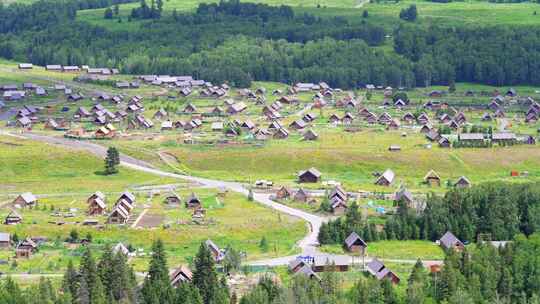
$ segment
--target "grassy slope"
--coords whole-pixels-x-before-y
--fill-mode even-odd
[[[439,260],[444,258],[444,253],[442,249],[433,242],[425,241],[380,241],[376,242],[369,242],[367,252],[368,257],[376,257],[382,259],[394,259],[413,260],[417,259],[432,260]],[[341,245],[328,245],[321,247],[322,252],[327,252],[341,254],[344,252]]]
[[[540,24],[540,16],[533,15],[533,12],[540,9],[537,3],[518,3],[498,4],[485,1],[475,1],[444,3],[437,3],[426,1],[403,0],[397,3],[388,2],[378,3],[371,3],[363,1],[346,0],[252,0],[250,2],[266,3],[272,5],[290,5],[299,13],[307,12],[321,16],[329,17],[338,15],[356,19],[360,17],[363,10],[368,10],[373,22],[388,26],[396,25],[397,18],[401,9],[405,8],[412,4],[416,4],[419,12],[419,22],[442,24],[454,26],[471,25],[535,25]],[[103,20],[104,8],[95,10],[79,11],[79,19],[96,24],[103,24],[109,28],[117,30],[124,29],[135,29],[140,22],[119,23],[115,20]],[[170,12],[174,9],[181,11],[188,11],[193,10],[201,3],[216,2],[211,0],[170,0],[165,2],[164,8],[166,12]],[[120,14],[125,20],[133,7],[137,7],[138,3],[120,5]]]
[[[81,236],[85,236],[87,232],[92,232],[98,250],[106,243],[116,244],[119,240],[148,250],[151,239],[162,238],[167,245],[172,265],[186,262],[187,257],[194,255],[200,242],[210,238],[222,246],[231,245],[240,250],[246,252],[249,259],[279,255],[293,254],[295,242],[304,235],[306,228],[303,222],[277,213],[269,209],[247,201],[243,196],[231,192],[217,204],[215,190],[205,189],[186,189],[177,191],[182,197],[186,197],[193,191],[199,195],[208,211],[207,218],[212,218],[215,224],[208,226],[178,224],[178,221],[189,221],[192,212],[183,207],[169,208],[162,203],[162,198],[157,197],[150,200],[142,194],[138,195],[138,214],[144,208],[148,208],[148,215],[159,216],[164,220],[155,229],[128,229],[112,226],[102,230],[81,226],[75,223],[85,219],[86,193],[101,190],[107,195],[109,205],[113,204],[117,195],[127,187],[136,184],[168,184],[179,180],[155,178],[155,176],[124,169],[118,175],[107,177],[94,174],[94,170],[101,169],[102,161],[85,153],[66,150],[43,144],[1,136],[0,141],[0,174],[4,177],[0,190],[2,194],[32,191],[37,194],[70,192],[67,194],[40,199],[40,208],[31,210],[19,210],[25,220],[22,225],[3,227],[3,231],[16,232],[20,236],[45,236],[52,240],[64,240],[74,227],[79,230]],[[66,264],[66,257],[77,258],[79,251],[68,249],[60,243],[45,248],[29,261],[19,261],[19,267],[10,270],[9,265],[0,266],[0,271],[14,271],[55,272],[61,270]],[[52,209],[66,213],[69,208],[77,209],[75,218],[56,217],[52,215]],[[265,235],[270,243],[270,252],[262,252],[258,247],[258,241]],[[146,267],[147,259],[143,257],[134,260],[135,267],[142,272]],[[8,259],[13,255],[13,251],[0,251],[0,258]],[[4,218],[10,211],[4,207],[0,212],[0,218]],[[59,226],[49,223],[58,220],[66,221],[65,225]],[[160,228],[163,223],[171,224],[171,228],[166,230]],[[100,222],[105,222],[105,217],[97,217]]]
[[[103,169],[103,161],[85,152],[76,152],[58,148],[50,145],[4,136],[0,136],[0,174],[3,178],[0,190],[2,194],[29,191],[37,193],[86,192],[120,190],[133,185],[150,184],[164,184],[178,181],[168,178],[163,178],[148,174],[121,168],[119,175],[105,176],[95,173]]]
[[[536,153],[537,148],[533,146],[517,146],[510,148],[472,149],[441,149],[437,147],[428,150],[421,145],[427,143],[422,134],[411,134],[406,138],[400,137],[401,131],[387,132],[368,130],[352,134],[331,130],[319,130],[320,140],[314,143],[300,141],[297,135],[286,141],[271,141],[263,147],[205,147],[195,146],[155,147],[156,143],[125,143],[131,146],[135,144],[148,145],[151,149],[162,148],[178,157],[180,161],[191,173],[202,176],[232,180],[251,181],[258,179],[268,179],[278,183],[294,183],[296,172],[314,166],[322,172],[324,180],[338,180],[354,190],[359,188],[366,190],[386,190],[374,186],[372,173],[390,168],[396,172],[398,181],[402,181],[411,188],[426,191],[434,190],[421,185],[423,176],[431,169],[436,170],[444,181],[464,175],[474,182],[508,178],[510,170],[528,170],[531,178],[540,178],[540,161],[530,157],[531,153]],[[386,149],[392,144],[400,144],[403,152],[390,152]]]

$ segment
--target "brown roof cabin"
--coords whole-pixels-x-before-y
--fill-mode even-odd
[[[345,240],[344,244],[346,249],[350,252],[357,253],[363,256],[366,254],[367,243],[355,232],[352,232]]]
[[[174,192],[172,192],[165,197],[164,202],[167,204],[178,205],[181,203],[181,199],[179,195]]]
[[[383,186],[388,186],[392,184],[394,180],[395,176],[395,174],[391,169],[387,169],[383,174],[378,177],[375,183],[375,184]]]
[[[412,124],[415,120],[415,116],[410,112],[405,113],[402,117],[402,121],[408,124]]]
[[[396,203],[399,202],[404,202],[409,206],[410,206],[414,203],[414,199],[412,193],[407,189],[403,187],[402,186],[394,195],[394,200]]]
[[[312,167],[312,168],[309,169],[298,173],[298,182],[301,183],[316,183],[320,181],[321,179],[321,173],[316,169]]]
[[[331,123],[338,123],[342,120],[341,119],[337,114],[333,114],[329,117],[328,122]]]
[[[165,118],[169,115],[168,114],[163,108],[160,108],[153,116],[154,119],[159,119],[157,120]]]
[[[88,207],[88,215],[99,215],[103,214],[106,208],[105,199],[105,195],[101,192],[98,191],[93,194],[87,199]]]
[[[347,193],[346,192],[342,187],[338,185],[329,193],[328,198],[330,200],[334,200],[332,199],[336,198],[343,201],[347,201],[348,197]]]
[[[318,134],[314,131],[310,129],[311,130],[307,130],[303,135],[303,139],[306,141],[313,141],[318,139]]]
[[[430,170],[424,177],[424,182],[430,186],[435,187],[435,186],[438,187],[441,185],[441,179],[439,175],[433,170]]]
[[[332,198],[334,199],[331,199],[331,205],[332,213],[335,215],[344,215],[348,208],[346,201],[336,198]]]
[[[27,238],[21,242],[17,245],[16,252],[16,257],[19,258],[28,258],[36,251],[37,251],[38,246],[31,238]]]
[[[281,96],[278,100],[279,102],[287,104],[290,104],[298,102],[298,99],[292,96]]]
[[[461,176],[456,182],[454,185],[457,188],[466,188],[471,187],[472,184],[471,183],[465,176]]]
[[[131,209],[128,210],[124,205],[117,204],[113,209],[109,215],[107,222],[113,224],[123,224],[127,222],[129,218]]]
[[[453,234],[449,231],[448,231],[439,239],[440,246],[444,248],[442,249],[448,250],[452,249],[456,251],[461,252],[464,248],[464,244]]]
[[[394,284],[398,284],[400,281],[399,277],[394,273],[387,268],[383,263],[376,258],[375,257],[372,261],[367,264],[367,269],[369,273],[373,275],[376,279],[380,281],[384,279],[388,279]]]
[[[289,271],[292,273],[296,273],[305,266],[307,266],[309,267],[303,259],[297,258],[295,259],[290,261],[288,265]]]
[[[345,114],[342,119],[342,123],[345,124],[352,124],[353,121],[355,117],[349,112],[345,113]]]
[[[0,233],[0,248],[9,248],[11,245],[11,235],[8,233]]]
[[[294,194],[293,199],[294,201],[299,202],[304,202],[304,203],[308,201],[309,195],[304,189],[301,188]]]
[[[459,123],[454,120],[452,120],[448,123],[448,127],[452,128],[450,129],[458,130],[460,127]]]
[[[327,256],[329,255],[315,255],[313,261],[312,270],[315,272],[323,272],[327,271],[344,272],[348,272],[350,265],[350,260],[349,256],[341,255]]]
[[[426,134],[432,130],[433,130],[433,128],[430,124],[427,124],[423,125],[420,129],[420,133],[422,133]]]
[[[183,111],[185,113],[193,113],[197,111],[197,109],[194,104],[189,103],[191,104],[186,105],[186,106]]]
[[[198,197],[192,192],[190,196],[187,198],[185,203],[186,207],[186,208],[193,209],[197,209],[202,207],[202,203]]]
[[[273,134],[273,138],[276,139],[286,139],[288,137],[289,133],[285,128],[280,128]]]
[[[4,224],[9,225],[15,225],[21,223],[23,218],[22,217],[17,211],[13,210],[6,216],[4,223]]]
[[[121,224],[126,223],[129,218],[131,211],[134,207],[135,200],[135,196],[131,193],[126,191],[121,194],[109,216],[108,221],[110,223]]]
[[[388,130],[392,129],[396,130],[399,129],[400,125],[400,123],[397,119],[393,119],[388,123],[387,128]]]
[[[221,262],[224,258],[225,256],[224,252],[212,241],[208,239],[205,242],[206,247],[209,249],[214,259],[217,263]]]
[[[288,188],[284,186],[282,186],[276,193],[276,198],[281,200],[290,198],[293,194],[291,190]]]
[[[417,122],[422,125],[425,125],[429,123],[430,122],[429,117],[426,113],[424,113],[420,114],[417,118]]]
[[[38,201],[36,197],[31,193],[30,192],[26,192],[21,194],[14,199],[12,203],[14,205],[19,205],[23,207],[31,206],[35,205]]]
[[[292,129],[294,129],[299,130],[305,128],[307,125],[305,121],[301,119],[299,119],[293,122],[288,126]]]
[[[170,275],[170,282],[173,287],[178,287],[182,284],[191,282],[193,274],[189,268],[183,265],[173,271]]]
[[[446,137],[441,136],[441,137],[438,142],[439,146],[439,147],[444,148],[449,148],[451,145],[450,140]]]
[[[226,111],[228,114],[232,115],[240,113],[247,109],[247,105],[243,102],[240,102],[229,106]]]
[[[312,267],[309,265],[304,265],[304,266],[298,269],[294,274],[294,276],[303,276],[309,279],[314,279],[320,282],[321,280],[321,278],[314,272]]]

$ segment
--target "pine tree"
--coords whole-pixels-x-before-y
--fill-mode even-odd
[[[114,174],[118,172],[118,170],[116,167],[119,163],[119,158],[117,150],[113,147],[109,147],[107,151],[107,155],[105,159],[105,174],[108,175]]]
[[[84,301],[88,298],[88,300],[92,303],[98,304],[105,303],[105,299],[103,286],[100,279],[95,261],[89,248],[87,247],[85,251],[81,260],[80,270],[81,282],[80,289],[86,289],[84,290],[79,290],[79,300]]]
[[[164,304],[171,303],[174,299],[174,294],[169,281],[169,275],[166,257],[163,242],[159,239],[152,244],[152,255],[149,267],[148,275],[145,279],[141,292],[142,294],[143,302],[147,304],[156,303]]]
[[[65,293],[69,292],[73,297],[77,296],[78,292],[79,284],[78,285],[79,279],[78,274],[73,265],[73,261],[69,259],[66,271],[63,278],[62,287],[63,292]]]
[[[203,304],[203,301],[198,289],[191,283],[182,283],[176,288],[175,301],[174,303],[191,304]]]
[[[387,279],[383,279],[385,280],[382,280],[381,285],[383,291],[384,299],[384,303],[387,304],[396,304],[398,303],[398,299],[395,291],[392,285],[392,284],[391,280]]]
[[[265,236],[263,236],[260,241],[259,244],[259,248],[260,248],[262,252],[268,252],[269,248],[269,245],[267,240]]]
[[[219,284],[214,264],[214,259],[210,251],[204,243],[201,243],[199,250],[195,258],[195,270],[193,274],[193,284],[197,287],[201,294],[204,304],[212,304],[216,302],[218,295],[218,289]]]

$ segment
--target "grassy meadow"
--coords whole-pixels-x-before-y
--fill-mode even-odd
[[[5,202],[9,202],[6,195],[30,190],[36,194],[53,194],[40,197],[37,208],[17,210],[23,217],[23,224],[3,227],[2,231],[16,233],[19,237],[30,236],[44,236],[50,240],[38,253],[28,260],[18,260],[13,266],[13,250],[0,250],[0,259],[9,262],[0,265],[0,271],[11,273],[57,273],[66,266],[69,259],[78,259],[82,249],[77,245],[66,246],[63,242],[72,229],[76,229],[81,237],[91,234],[94,241],[90,246],[100,249],[106,244],[113,245],[120,241],[143,250],[143,254],[131,259],[136,271],[144,271],[147,267],[149,247],[152,239],[161,238],[166,244],[171,264],[188,263],[202,241],[211,239],[221,246],[231,246],[245,253],[248,260],[296,253],[295,242],[305,234],[306,227],[304,222],[281,214],[252,202],[239,194],[231,193],[218,197],[217,190],[192,188],[188,185],[178,184],[177,193],[184,199],[193,192],[201,199],[206,210],[207,224],[191,224],[191,211],[182,206],[171,206],[163,203],[164,195],[151,196],[146,192],[131,187],[136,186],[178,183],[178,180],[164,179],[121,168],[121,174],[110,176],[95,175],[93,171],[101,166],[102,161],[85,153],[66,150],[28,141],[14,140],[10,137],[1,136],[0,141],[2,176],[7,177],[2,185]],[[139,223],[146,223],[145,229],[107,225],[101,229],[89,226],[82,226],[81,222],[86,219],[86,199],[89,193],[99,190],[105,192],[110,209],[119,193],[129,187],[137,196],[137,204],[132,216],[146,212]],[[258,244],[263,235],[267,238],[270,249],[263,253]],[[0,218],[4,218],[10,211],[11,206],[4,206],[0,211]],[[103,224],[107,221],[105,216],[92,217]]]
[[[191,174],[212,178],[248,182],[263,179],[271,180],[278,184],[295,185],[297,172],[312,167],[319,169],[323,173],[322,181],[335,180],[341,182],[351,190],[391,191],[386,187],[375,186],[373,173],[391,169],[396,173],[396,186],[402,183],[413,189],[423,191],[437,191],[443,188],[429,188],[423,184],[423,178],[428,171],[432,169],[438,172],[444,183],[448,180],[454,181],[462,175],[466,176],[474,183],[503,179],[510,180],[510,170],[529,171],[529,178],[534,179],[540,178],[540,159],[530,158],[531,154],[537,153],[536,146],[525,146],[482,148],[445,149],[434,146],[429,149],[425,147],[426,141],[423,134],[407,131],[407,137],[400,136],[403,131],[388,131],[368,129],[355,133],[349,133],[332,129],[319,131],[320,140],[313,142],[306,142],[301,140],[299,135],[293,134],[290,139],[283,141],[270,141],[261,146],[247,145],[238,145],[194,146],[177,144],[167,141],[163,144],[152,141],[141,141],[117,142],[118,147],[139,145],[144,149],[165,151],[175,156],[183,167]],[[389,145],[401,145],[402,152],[388,152]]]
[[[434,24],[454,26],[475,26],[512,25],[527,26],[540,24],[540,16],[533,14],[540,9],[539,4],[526,2],[520,3],[491,3],[487,1],[459,1],[447,3],[439,3],[428,1],[403,0],[398,2],[389,1],[375,2],[356,0],[251,0],[248,2],[263,3],[271,5],[289,5],[299,14],[305,12],[324,17],[342,16],[352,20],[359,20],[364,10],[369,12],[369,21],[390,28],[401,22],[398,18],[400,11],[412,4],[417,5],[418,13],[418,22],[425,24]],[[78,12],[78,19],[98,25],[103,25],[112,30],[134,30],[142,23],[138,21],[127,22],[131,9],[138,6],[138,3],[120,4],[120,15],[123,19],[121,24],[116,20],[107,20],[103,19],[104,9],[83,10]],[[180,12],[194,11],[200,3],[207,3],[218,2],[213,0],[169,0],[164,2],[164,9],[166,14],[170,14],[175,9]]]

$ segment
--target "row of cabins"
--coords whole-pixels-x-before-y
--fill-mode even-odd
[[[119,70],[114,68],[91,68],[87,65],[77,66],[50,65],[45,65],[45,69],[49,71],[68,72],[78,72],[82,70],[90,74],[97,74],[108,75],[119,74]],[[19,63],[18,68],[22,70],[29,70],[34,68],[33,63]]]
[[[319,255],[312,257],[299,257],[289,262],[288,269],[295,275],[304,275],[310,278],[320,280],[318,273],[328,271],[346,272],[350,269],[351,259],[349,256],[332,255]],[[381,261],[374,257],[366,266],[366,270],[378,280],[382,280],[389,279],[393,284],[397,284],[401,281],[398,276],[384,265]],[[365,259],[368,245],[356,232],[352,232],[344,241],[344,249],[349,252],[360,256]]]
[[[196,80],[191,76],[181,76],[159,75],[142,75],[137,78],[148,84],[158,86],[166,85],[172,87],[177,87],[182,89],[187,88],[191,88],[202,87],[206,88],[213,87],[212,83],[201,80]],[[191,94],[191,89],[187,95]],[[182,90],[180,93],[182,94]]]
[[[289,262],[288,269],[295,275],[304,275],[313,279],[321,280],[318,273],[326,271],[336,271],[341,272],[350,270],[351,259],[349,256],[327,255],[311,257],[299,257]],[[378,280],[389,280],[394,284],[399,284],[400,278],[379,259],[373,257],[365,266],[366,271]],[[343,245],[345,250],[353,254],[358,255],[365,259],[367,252],[368,245],[356,232],[352,232],[345,240]],[[448,230],[436,243],[441,246],[444,250],[452,250],[460,252],[465,248],[464,243]],[[434,264],[429,266],[432,272],[436,272],[440,271],[440,264]],[[504,242],[491,242],[495,245],[506,243]]]
[[[24,239],[20,241],[16,244],[14,244],[10,233],[1,232],[0,235],[0,248],[7,249],[14,245],[15,249],[15,254],[16,258],[28,258],[34,253],[38,250],[38,246],[41,239],[37,238],[34,239],[29,237]]]

